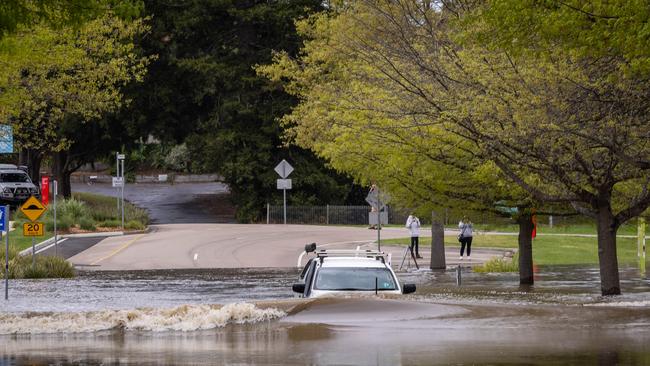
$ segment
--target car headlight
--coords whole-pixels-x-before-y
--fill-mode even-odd
[[[6,187],[3,189],[3,193],[13,193],[10,188]]]
[[[30,190],[30,193],[38,193],[38,188],[33,187],[33,188],[28,189]]]

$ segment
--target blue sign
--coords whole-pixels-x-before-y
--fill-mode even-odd
[[[13,133],[12,126],[4,124],[4,125],[0,124],[0,153],[13,153]]]
[[[7,209],[7,206],[0,206],[0,231],[5,231],[8,226],[8,215],[9,213]]]

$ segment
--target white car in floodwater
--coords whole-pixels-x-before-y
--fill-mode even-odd
[[[300,283],[293,284],[293,291],[306,298],[313,298],[328,295],[359,293],[406,294],[415,292],[416,288],[415,284],[400,284],[386,257],[385,253],[371,250],[316,250],[315,244],[309,244],[305,246],[305,253],[315,252],[315,257],[310,258],[300,274]]]

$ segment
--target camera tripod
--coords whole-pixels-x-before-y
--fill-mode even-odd
[[[416,257],[413,251],[413,247],[409,245],[409,246],[406,247],[404,252],[402,261],[400,265],[399,270],[401,270],[403,266],[405,261],[408,258],[407,265],[407,269],[410,268],[410,263],[411,259],[412,259],[417,269],[419,269],[418,263],[417,262]],[[410,257],[408,257],[407,258],[408,254],[410,254]]]

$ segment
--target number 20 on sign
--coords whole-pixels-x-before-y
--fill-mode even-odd
[[[43,236],[44,234],[44,224],[40,222],[33,222],[31,223],[24,223],[23,226],[23,235],[26,236]]]

